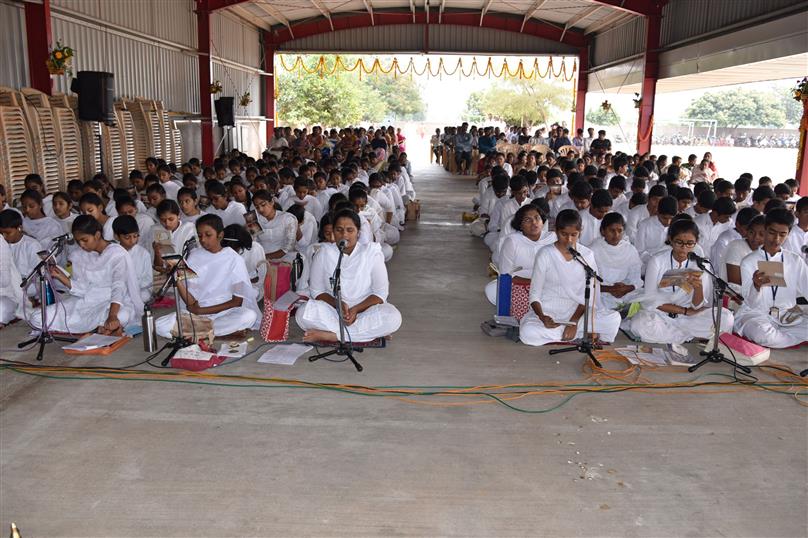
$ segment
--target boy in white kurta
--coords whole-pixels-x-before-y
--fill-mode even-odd
[[[25,300],[20,286],[22,278],[15,264],[11,250],[4,236],[0,235],[0,329],[14,319],[22,316],[23,301]]]
[[[114,219],[113,230],[117,241],[130,255],[140,291],[141,300],[146,303],[151,299],[153,284],[152,254],[139,244],[140,233],[138,224],[135,218],[130,215],[120,215]]]
[[[14,264],[23,278],[27,276],[37,265],[41,260],[38,254],[45,248],[35,239],[23,232],[21,215],[17,210],[7,209],[0,212],[0,231],[7,242],[13,258]],[[26,290],[27,296],[36,297],[40,294],[36,285],[31,285]]]
[[[794,217],[787,209],[772,209],[765,217],[765,233],[763,246],[747,255],[741,263],[742,285],[742,294],[745,299],[735,318],[735,330],[743,336],[752,340],[760,345],[772,348],[785,348],[797,345],[808,340],[808,318],[803,314],[790,321],[785,315],[788,310],[797,308],[797,297],[808,297],[808,267],[797,254],[782,248],[793,225]],[[772,286],[770,277],[757,268],[760,261],[773,261],[782,262],[786,286]]]
[[[365,342],[389,335],[398,330],[401,324],[401,314],[394,306],[386,302],[389,289],[389,282],[381,248],[378,243],[359,244],[358,240],[360,221],[357,213],[346,209],[335,214],[334,233],[336,241],[346,240],[341,268],[341,292],[343,312],[336,312],[336,303],[329,280],[335,269],[340,253],[336,244],[325,244],[319,251],[312,264],[309,282],[311,300],[298,310],[296,316],[297,323],[306,333],[304,341],[335,341],[340,331],[339,315],[345,320],[346,340],[354,342]]]
[[[688,290],[679,286],[659,287],[660,280],[666,271],[672,269],[693,268],[699,271],[695,263],[689,261],[688,255],[697,245],[699,235],[698,228],[691,220],[676,220],[669,226],[668,237],[672,247],[664,249],[651,257],[646,268],[644,292],[641,310],[631,318],[629,327],[632,332],[645,342],[673,344],[681,344],[695,338],[709,339],[714,331],[711,307],[712,285],[709,275],[702,271],[700,275],[694,274],[689,280]],[[722,327],[731,327],[733,322],[733,314],[728,310],[721,307]]]
[[[595,305],[595,316],[590,316],[589,327],[584,327],[581,321],[584,312],[585,272],[583,266],[567,251],[568,247],[576,248],[591,267],[597,272],[597,265],[591,250],[577,242],[581,227],[580,214],[575,210],[562,210],[556,218],[557,241],[539,250],[534,264],[530,291],[530,311],[520,322],[520,340],[527,345],[538,346],[553,342],[568,341],[582,337],[585,331],[595,333],[602,342],[613,342],[620,327],[620,314],[599,306],[598,292],[594,291],[591,295]]]
[[[222,221],[217,215],[206,215],[197,220],[196,226],[200,247],[193,250],[184,263],[198,275],[186,282],[181,281],[176,285],[182,302],[181,310],[192,314],[209,317],[212,321],[214,334],[218,337],[249,329],[256,329],[260,324],[261,314],[256,301],[256,292],[250,280],[244,260],[232,249],[222,247],[223,231]],[[176,313],[157,318],[156,329],[158,335],[169,338],[176,323]]]
[[[648,217],[639,223],[635,236],[634,244],[642,262],[643,270],[651,256],[665,246],[668,228],[673,218],[677,214],[678,206],[677,202],[674,197],[668,196],[659,201],[656,215]]]
[[[35,238],[44,246],[52,246],[52,240],[64,233],[62,224],[55,219],[46,215],[43,208],[42,199],[38,192],[31,190],[27,190],[21,196],[22,211],[24,216],[22,225],[25,233]]]
[[[600,227],[602,219],[611,211],[613,202],[612,198],[608,191],[604,189],[599,189],[593,193],[589,207],[579,211],[582,219],[582,228],[580,237],[578,242],[583,245],[589,247],[600,237]]]

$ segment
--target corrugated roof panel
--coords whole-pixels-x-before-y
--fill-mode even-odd
[[[664,6],[661,40],[663,46],[699,36],[753,18],[793,6],[804,5],[804,0],[767,0],[763,1],[747,0],[671,0]]]
[[[645,45],[646,19],[642,17],[636,17],[621,25],[597,35],[594,40],[592,50],[592,67],[600,66],[618,60],[630,57],[636,54],[643,52]]]
[[[261,68],[261,51],[259,31],[253,26],[245,23],[223,12],[217,12],[211,15],[211,29],[212,51],[215,55],[252,67]]]
[[[23,6],[0,3],[0,85],[16,88],[29,86],[26,37]]]

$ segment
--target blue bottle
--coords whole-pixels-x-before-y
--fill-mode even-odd
[[[45,291],[46,305],[51,305],[55,303],[54,291],[53,290],[50,284],[51,283],[45,282]]]

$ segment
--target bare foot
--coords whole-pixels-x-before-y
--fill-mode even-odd
[[[317,330],[309,330],[304,333],[303,342],[327,342],[336,341],[337,337],[335,333],[327,331]]]

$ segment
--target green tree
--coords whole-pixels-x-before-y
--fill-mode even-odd
[[[500,120],[512,125],[532,126],[541,124],[545,125],[549,123],[551,119],[571,107],[571,96],[564,92],[559,90],[558,86],[543,81],[513,80],[503,84],[496,84],[482,93],[480,110],[487,116]]]
[[[686,111],[686,117],[693,119],[716,119],[719,127],[737,128],[742,126],[753,127],[782,127],[786,121],[786,113],[778,99],[770,93],[740,89],[735,89],[714,93],[706,93],[692,102]]]
[[[598,106],[597,108],[587,110],[585,119],[587,123],[590,123],[599,126],[612,126],[620,124],[620,118],[616,111],[613,108],[607,111]]]
[[[462,117],[463,121],[479,125],[485,122],[487,116],[482,112],[483,102],[483,92],[475,91],[470,94],[466,102],[466,108]]]
[[[278,116],[282,123],[294,125],[310,125],[319,124],[331,126],[339,126],[357,123],[363,119],[365,108],[360,90],[349,75],[341,74],[320,77],[316,74],[299,76],[295,73],[282,73],[279,79],[279,94],[277,100]],[[316,65],[316,60],[307,63],[311,69]]]
[[[803,108],[800,101],[794,100],[791,88],[787,88],[777,91],[777,98],[784,110],[786,121],[789,124],[798,124],[801,120],[803,112]]]
[[[416,81],[409,76],[394,77],[390,75],[378,74],[364,77],[365,94],[377,93],[386,108],[386,115],[397,121],[419,121],[424,119],[426,107],[421,95],[421,91]]]

